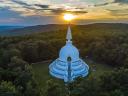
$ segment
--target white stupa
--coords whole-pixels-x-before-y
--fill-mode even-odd
[[[65,46],[61,48],[59,55],[59,58],[58,58],[50,64],[49,69],[50,74],[55,77],[58,78],[62,79],[66,82],[70,82],[74,80],[76,78],[80,76],[84,77],[88,75],[89,70],[89,66],[81,59],[80,60],[79,53],[79,52],[77,48],[73,45],[71,39],[72,41],[72,36],[70,26],[68,28],[67,35],[66,40],[67,38],[66,44]]]

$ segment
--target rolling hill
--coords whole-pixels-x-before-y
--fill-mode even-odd
[[[25,27],[23,26],[0,26],[0,31],[11,30],[21,28]]]
[[[54,24],[50,24],[48,25],[40,25],[25,27],[17,26],[19,27],[15,26],[10,26],[4,27],[4,26],[2,27],[1,25],[0,30],[0,35],[3,36],[11,36],[24,35],[28,34],[37,33],[47,32],[54,31],[63,30],[67,28],[67,25],[60,25]],[[127,28],[128,28],[128,24],[116,23],[94,23],[96,24],[82,25],[72,25],[73,28],[72,29],[75,27],[75,29],[79,29],[87,31],[90,31],[92,29],[99,30],[97,29],[103,30],[110,29],[114,31],[114,30],[118,31],[122,31],[123,32],[128,31]]]

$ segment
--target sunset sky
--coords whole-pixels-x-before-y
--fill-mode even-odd
[[[104,22],[113,22],[124,23],[128,23],[128,0],[0,0],[0,25],[25,25],[23,26],[32,25],[49,24],[53,24],[66,23],[63,19],[62,17],[64,13],[71,13],[77,16],[76,20],[72,23],[81,24],[93,23]]]

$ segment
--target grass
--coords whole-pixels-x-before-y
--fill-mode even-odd
[[[50,76],[48,67],[51,62],[52,61],[44,61],[46,62],[42,62],[34,64],[32,66],[34,73],[36,79],[39,84],[40,88],[44,88],[46,85],[46,81],[50,79],[56,79]],[[86,63],[89,65],[90,69],[90,76],[98,77],[99,76],[103,74],[105,73],[103,72],[110,71],[113,69],[113,68],[109,66],[104,64],[100,64],[92,61],[93,60],[86,60]],[[64,82],[61,80],[59,80],[59,82]],[[56,80],[58,80],[57,78]]]
[[[47,80],[51,79],[52,78],[49,74],[48,66],[50,62],[49,60],[49,62],[45,62],[33,64],[32,66],[34,73],[36,79],[39,84],[39,86],[45,86]]]
[[[114,68],[106,64],[97,63],[91,60],[86,60],[86,63],[89,65],[90,69],[90,76],[96,77],[96,78],[102,75],[103,74],[105,73],[103,72],[110,71]]]

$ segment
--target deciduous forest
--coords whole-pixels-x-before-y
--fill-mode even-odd
[[[128,96],[128,24],[92,24],[88,25],[72,25],[73,42],[75,46],[79,49],[81,58],[85,60],[90,60],[96,63],[94,67],[99,63],[103,66],[107,66],[111,68],[109,71],[102,72],[101,70],[99,73],[101,75],[95,76],[91,73],[95,73],[94,68],[90,67],[90,71],[88,76],[84,78],[80,77],[75,80],[74,82],[67,85],[64,84],[63,81],[55,79],[54,77],[50,77],[50,79],[44,80],[39,80],[35,74],[34,67],[40,65],[36,63],[39,63],[43,66],[38,70],[43,70],[43,67],[48,69],[48,65],[55,59],[58,58],[59,51],[61,47],[65,45],[66,40],[65,38],[67,29],[63,27],[57,30],[52,30],[45,32],[40,32],[44,30],[43,29],[36,33],[23,35],[13,36],[1,36],[0,39],[0,96]],[[47,69],[47,73],[35,73],[45,78],[45,75],[49,75]],[[42,82],[44,86],[40,86],[40,82]],[[44,64],[46,60],[48,63]]]

